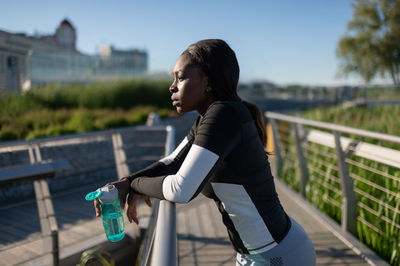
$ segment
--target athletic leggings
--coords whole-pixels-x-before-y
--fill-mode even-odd
[[[263,253],[257,254],[243,254],[237,253],[236,266],[293,266],[314,266],[316,263],[316,256],[313,244],[303,229],[294,219],[290,218],[292,223],[290,230],[284,239],[275,247]]]

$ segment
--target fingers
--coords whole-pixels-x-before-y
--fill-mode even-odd
[[[149,196],[146,196],[133,193],[129,193],[127,203],[128,201],[128,206],[126,214],[130,223],[134,222],[137,224],[139,223],[137,215],[137,204],[139,199],[143,199],[150,208],[152,205]]]
[[[123,211],[124,208],[126,203],[126,199],[127,195],[125,194],[126,195],[121,195],[120,193],[120,204]]]
[[[127,216],[130,223],[133,221],[137,224],[139,223],[137,216],[136,206],[137,204],[137,199],[136,197],[132,197],[129,201],[127,211]]]
[[[147,195],[144,199],[144,200],[149,207],[152,207],[151,201],[149,197]]]
[[[92,202],[94,202],[95,211],[96,213],[96,217],[100,217],[101,216],[101,212],[100,211],[98,199],[96,199]]]

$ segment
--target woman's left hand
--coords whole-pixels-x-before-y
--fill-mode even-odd
[[[127,196],[129,192],[130,188],[129,180],[125,178],[111,183],[112,184],[117,188],[119,195],[121,206],[122,209],[124,209],[126,201]],[[100,217],[101,215],[101,213],[99,203],[99,199],[97,198],[92,202],[94,202],[94,206],[96,214],[96,217]]]
[[[131,191],[130,190],[128,197],[128,201],[127,216],[130,223],[133,221],[137,224],[139,223],[137,215],[137,211],[136,209],[137,203],[139,199],[143,199],[150,208],[152,206],[151,203],[149,196],[145,195],[137,194]]]

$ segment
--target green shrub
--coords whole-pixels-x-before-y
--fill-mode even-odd
[[[158,111],[161,117],[166,117],[170,115],[173,109],[171,104],[169,88],[170,80],[133,79],[83,84],[71,84],[65,85],[57,83],[36,87],[25,93],[14,93],[0,94],[0,140],[26,139],[49,136],[55,136],[68,133],[82,132],[143,124],[146,120],[149,112]]]
[[[170,80],[162,80],[134,79],[132,80],[122,80],[97,83],[92,83],[85,85],[80,84],[69,85],[51,84],[33,89],[29,94],[40,106],[51,109],[68,108],[78,108],[78,107],[91,109],[108,108],[119,108],[128,109],[138,105],[151,105],[159,107],[171,107],[170,98],[170,93],[168,89],[170,84]]]

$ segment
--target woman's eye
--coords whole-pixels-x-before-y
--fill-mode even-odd
[[[183,81],[184,79],[184,77],[178,77],[179,82],[180,81]]]

